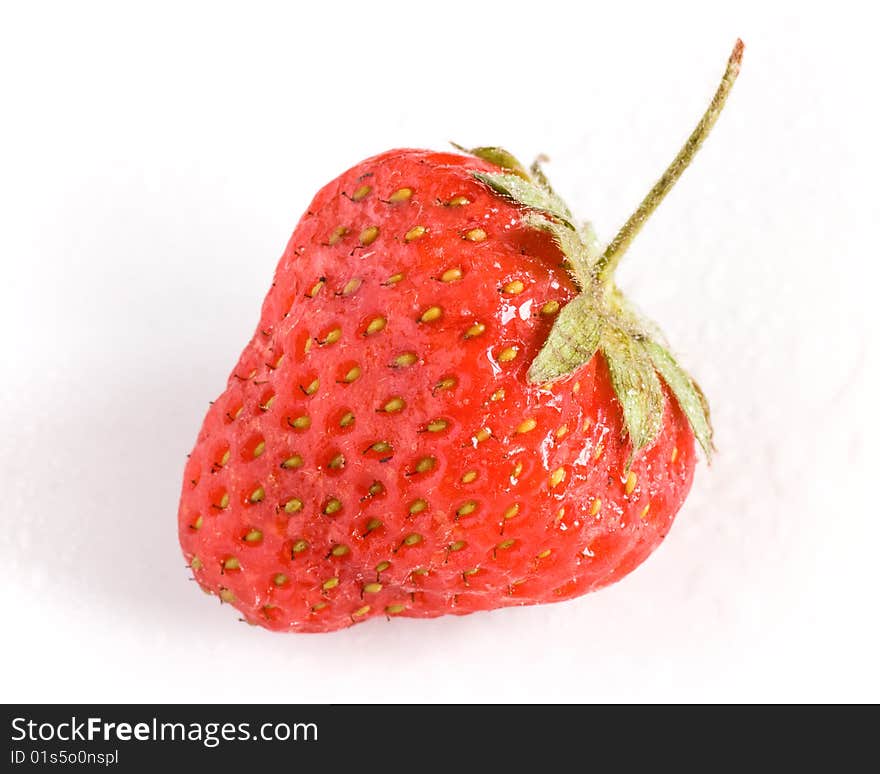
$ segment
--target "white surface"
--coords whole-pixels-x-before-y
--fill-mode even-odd
[[[0,346],[0,498],[4,631],[0,644],[0,698],[9,701],[719,701],[880,700],[877,559],[876,413],[866,399],[876,389],[877,141],[874,22],[863,4],[819,16],[806,4],[669,5],[654,11],[613,2],[587,7],[546,1],[538,4],[305,3],[274,7],[168,4],[5,4],[0,23],[3,121],[0,125]],[[737,34],[747,45],[742,75],[712,138],[629,253],[620,280],[659,323],[711,398],[720,454],[711,470],[700,463],[693,492],[663,547],[617,587],[566,604],[431,621],[377,622],[327,636],[274,635],[245,626],[188,582],[176,537],[176,510],[183,465],[209,399],[216,397],[254,325],[277,259],[314,190],[362,157],[396,146],[502,143],[524,158],[548,151],[556,188],[609,239],[670,159],[704,108]]]

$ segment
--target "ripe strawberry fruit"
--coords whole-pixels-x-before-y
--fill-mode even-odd
[[[256,332],[242,354],[221,397],[211,405],[186,468],[179,513],[179,538],[187,561],[202,588],[239,609],[247,621],[277,630],[329,631],[379,616],[425,617],[568,599],[616,581],[638,566],[664,538],[690,487],[695,463],[695,436],[708,455],[712,444],[707,408],[695,383],[674,361],[654,328],[639,317],[613,283],[613,269],[632,237],[684,168],[715,120],[738,70],[742,47],[739,42],[712,105],[674,163],[614,241],[602,251],[588,224],[577,227],[568,209],[551,189],[537,164],[528,172],[509,154],[497,148],[478,148],[466,155],[399,149],[368,159],[322,188],[299,223],[278,265]]]

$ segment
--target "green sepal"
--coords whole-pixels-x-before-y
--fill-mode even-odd
[[[709,461],[714,450],[713,437],[708,405],[702,392],[699,387],[666,349],[653,341],[645,341],[644,346],[656,369],[674,395],[689,423],[693,432]]]
[[[576,367],[589,361],[597,351],[604,327],[602,317],[595,313],[592,307],[592,299],[585,293],[573,298],[559,313],[548,337],[529,369],[527,377],[532,384],[542,384],[555,380],[572,372]]]
[[[546,213],[563,222],[570,230],[574,230],[571,213],[561,198],[550,190],[511,173],[495,173],[473,172],[473,176],[507,198],[530,209]]]
[[[489,162],[525,180],[529,180],[529,174],[523,165],[508,151],[503,148],[495,146],[482,146],[474,148],[467,148],[457,143],[452,142],[453,147],[464,153],[471,155]]]
[[[636,453],[654,441],[662,429],[664,410],[664,394],[653,363],[642,343],[614,324],[604,326],[599,347],[606,360],[615,394],[621,405],[626,430],[632,446],[632,453],[627,464],[627,469]]]
[[[548,232],[567,260],[567,268],[573,276],[582,290],[586,289],[591,283],[591,276],[589,272],[589,264],[590,256],[586,247],[576,231],[564,223],[546,217],[538,212],[533,211],[525,214],[521,222],[528,227]]]

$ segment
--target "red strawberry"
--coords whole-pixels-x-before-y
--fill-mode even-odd
[[[695,433],[707,454],[712,446],[707,410],[696,385],[668,354],[655,329],[637,316],[612,282],[613,269],[636,230],[674,182],[712,125],[738,69],[742,44],[737,45],[714,103],[672,167],[604,253],[587,225],[576,230],[571,215],[535,165],[529,174],[506,152],[488,147],[462,155],[415,150],[395,150],[364,161],[320,190],[297,227],[278,266],[255,335],[242,354],[223,394],[212,404],[187,465],[179,514],[180,544],[200,586],[241,610],[247,621],[277,630],[330,631],[377,616],[427,617],[567,599],[612,583],[638,566],[664,538],[692,483]]]

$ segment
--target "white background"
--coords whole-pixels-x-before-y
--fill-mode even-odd
[[[877,557],[876,344],[877,193],[876,20],[842,2],[821,16],[802,3],[667,4],[483,3],[441,3],[141,4],[4,4],[0,24],[0,267],[0,567],[4,629],[0,644],[0,693],[5,701],[880,701]],[[245,625],[190,583],[177,543],[176,511],[183,466],[208,402],[218,394],[257,320],[260,304],[289,234],[317,188],[362,158],[395,146],[447,147],[447,141],[506,145],[524,159],[546,151],[556,188],[609,239],[676,151],[707,103],[737,35],[747,43],[743,72],[713,136],[627,256],[620,282],[665,331],[712,401],[719,453],[711,469],[700,462],[693,491],[665,544],[644,566],[613,588],[564,604],[429,621],[379,621],[330,635],[274,635]]]

